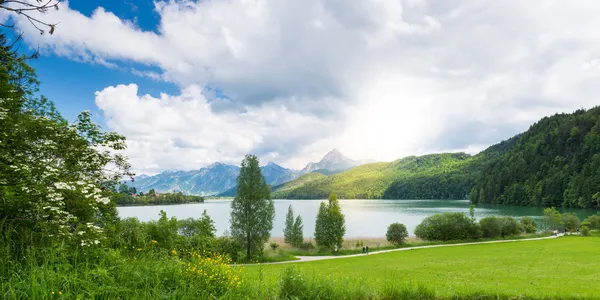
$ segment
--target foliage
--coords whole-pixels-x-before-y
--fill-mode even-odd
[[[586,218],[585,222],[587,222],[590,229],[594,229],[595,230],[600,229],[600,212],[599,214],[590,216],[587,218]]]
[[[479,221],[480,226],[482,230],[483,236],[485,238],[494,238],[502,236],[502,231],[503,223],[501,218],[494,216],[490,216],[484,218]]]
[[[590,231],[591,231],[589,227],[587,226],[581,226],[580,229],[582,235],[584,236],[588,236],[590,235]]]
[[[387,241],[391,243],[396,245],[400,245],[403,244],[408,236],[408,232],[405,225],[404,225],[400,223],[394,223],[390,225],[389,225],[386,233],[386,237]]]
[[[232,237],[238,241],[242,247],[246,249],[246,259],[249,260],[256,255],[262,253],[263,245],[268,241],[273,225],[273,221],[275,214],[274,205],[270,193],[270,189],[261,173],[257,157],[253,155],[247,155],[241,164],[240,173],[237,180],[236,196],[231,204],[232,209],[231,214],[231,231]]]
[[[505,237],[518,235],[522,233],[523,229],[520,223],[514,218],[509,216],[505,216],[500,218],[502,222],[502,237]]]
[[[191,237],[197,235],[205,236],[214,238],[215,236],[216,229],[214,225],[214,221],[209,217],[205,209],[199,219],[190,218],[183,220],[178,220],[178,232],[182,235],[187,237]]]
[[[278,249],[279,248],[279,244],[275,243],[276,242],[271,242],[269,245],[272,250],[274,251]]]
[[[315,240],[318,246],[323,249],[334,249],[335,247],[340,248],[343,242],[343,237],[346,231],[345,222],[345,218],[341,211],[341,208],[339,202],[335,193],[331,193],[327,204],[322,202],[318,211],[315,229]]]
[[[520,219],[520,223],[525,233],[529,234],[534,233],[536,233],[538,228],[538,225],[534,218],[530,217],[524,217]]]
[[[292,243],[292,239],[294,223],[294,217],[293,210],[291,205],[289,205],[288,210],[286,217],[284,229],[284,242],[291,245]]]
[[[125,146],[125,138],[115,133],[101,131],[100,127],[92,122],[90,112],[83,111],[74,123],[68,124],[56,111],[53,104],[44,97],[37,97],[38,83],[33,69],[27,65],[24,59],[11,52],[3,35],[0,35],[0,57],[2,61],[0,68],[0,232],[11,236],[14,254],[30,246],[50,246],[57,243],[66,243],[74,247],[97,247],[106,237],[99,225],[106,223],[106,219],[113,219],[116,212],[109,198],[117,183],[123,176],[131,176],[127,159],[119,153]]]
[[[415,228],[415,235],[420,238],[425,240],[440,241],[460,240],[469,239],[475,239],[481,237],[481,228],[463,213],[443,213],[433,215],[426,218]]]
[[[200,203],[204,202],[204,198],[200,196],[188,195],[184,195],[181,193],[166,193],[164,194],[148,193],[145,195],[138,195],[134,193],[130,193],[136,188],[129,188],[128,192],[123,192],[115,193],[110,199],[120,206],[141,205],[154,205],[175,204],[196,203]]]
[[[563,213],[561,219],[563,228],[570,231],[576,231],[579,227],[580,221],[576,214],[574,213]]]
[[[240,268],[229,266],[232,262],[230,258],[225,255],[210,253],[206,254],[202,253],[194,252],[185,268],[184,274],[189,279],[186,281],[194,281],[198,286],[198,292],[207,293],[211,295],[223,295],[229,290],[239,288],[242,283]]]
[[[300,247],[303,245],[304,241],[303,230],[303,226],[302,219],[300,215],[298,215],[294,223],[292,232],[291,243],[294,247]]]
[[[544,209],[544,214],[542,218],[543,221],[547,228],[551,230],[557,230],[561,228],[562,224],[562,215],[553,207],[549,208]]]
[[[519,138],[518,142],[503,155],[485,167],[478,178],[470,199],[477,203],[487,203],[552,207],[567,207],[600,208],[597,188],[600,184],[600,106],[587,110],[580,109],[571,114],[559,114],[541,119]]]

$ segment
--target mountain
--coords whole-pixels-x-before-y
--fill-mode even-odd
[[[493,146],[474,156],[462,153],[447,153],[405,158],[389,163],[375,163],[363,165],[341,173],[329,176],[305,175],[274,189],[274,198],[315,199],[325,198],[334,190],[340,198],[432,199],[470,199],[476,203],[485,203],[536,206],[560,206],[567,207],[600,208],[600,106],[587,110],[579,110],[571,114],[557,114],[538,121],[525,132]]]
[[[206,196],[207,195],[216,195],[231,189],[236,186],[236,181],[240,168],[237,166],[216,162],[207,167],[189,171],[169,171],[163,172],[154,176],[140,175],[135,177],[135,181],[127,184],[134,187],[141,192],[146,192],[151,189],[155,189],[158,192],[165,192],[180,191],[185,194]],[[277,185],[294,179],[298,176],[296,172],[282,167],[271,162],[261,168],[262,173],[265,177],[268,184]]]
[[[300,171],[300,174],[305,174],[313,172],[318,172],[327,175],[338,173],[348,170],[361,164],[360,162],[351,159],[345,156],[340,152],[336,149],[333,149],[324,156],[320,161],[316,163],[312,162],[308,163],[305,168]]]

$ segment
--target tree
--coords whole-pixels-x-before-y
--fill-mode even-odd
[[[544,209],[543,221],[549,230],[557,230],[561,228],[562,224],[562,216],[555,207],[552,207]]]
[[[395,245],[399,245],[403,244],[408,236],[408,232],[405,225],[404,225],[400,223],[394,223],[390,225],[389,224],[386,235],[387,241]]]
[[[463,213],[444,213],[432,215],[426,218],[415,228],[415,235],[420,238],[427,240],[431,240],[448,241],[453,240],[476,239],[480,237],[481,233],[481,228]]]
[[[522,228],[520,223],[514,218],[509,216],[505,216],[500,218],[502,226],[502,237],[512,236],[520,234],[522,232]]]
[[[291,242],[294,247],[301,247],[304,241],[303,230],[303,226],[302,219],[300,215],[298,215],[294,223],[292,233],[292,238]]]
[[[327,205],[323,202],[321,203],[317,217],[315,229],[315,240],[318,246],[325,249],[332,249],[337,246],[338,248],[341,247],[346,229],[345,224],[345,218],[341,210],[337,197],[335,193],[330,193]]]
[[[118,189],[118,192],[124,194],[128,194],[129,192],[129,187],[125,184],[121,184]]]
[[[293,237],[294,221],[294,217],[293,210],[291,205],[289,205],[285,223],[284,232],[284,243],[292,245],[293,243]]]
[[[480,225],[483,233],[483,237],[488,238],[494,238],[498,237],[502,235],[502,220],[498,217],[494,216],[490,216],[488,217],[482,218],[479,222]]]
[[[580,221],[576,214],[574,213],[566,213],[562,214],[562,226],[567,230],[572,231],[576,231],[579,227]]]
[[[51,245],[55,243],[64,243],[76,247],[86,247],[98,245],[104,240],[107,232],[100,229],[116,216],[116,210],[109,198],[123,177],[131,177],[127,158],[117,153],[126,148],[125,138],[115,133],[103,131],[98,125],[92,122],[90,112],[84,111],[78,116],[76,121],[70,124],[57,112],[52,102],[42,96],[37,96],[39,84],[33,71],[24,58],[11,51],[4,36],[0,34],[0,233],[11,235],[13,250],[24,249],[28,246]]]
[[[48,28],[48,33],[52,35],[57,24],[47,23],[33,16],[31,13],[36,12],[43,14],[47,13],[49,10],[53,9],[58,10],[61,0],[51,0],[47,1],[43,0],[29,1],[5,0],[0,0],[0,10],[4,10],[13,13],[18,16],[22,16],[28,20],[42,35],[46,31],[42,28]],[[14,28],[14,24],[0,23],[1,28],[2,27]]]
[[[537,228],[538,226],[536,220],[531,217],[524,217],[519,220],[524,231],[529,234],[535,233],[537,232]]]
[[[472,222],[475,222],[476,221],[475,214],[475,205],[472,203],[471,202],[469,209],[470,219],[471,217]]]
[[[600,214],[596,214],[598,215],[593,215],[586,218],[585,223],[586,221],[589,225],[588,224],[589,229],[600,229]]]
[[[262,253],[263,247],[270,237],[270,232],[273,227],[273,221],[275,214],[274,205],[271,197],[270,188],[260,170],[258,158],[253,155],[246,155],[241,164],[240,174],[237,178],[236,196],[231,204],[231,235],[246,251],[246,259],[251,259],[256,253]]]
[[[216,229],[214,225],[214,221],[208,216],[206,208],[199,219],[191,218],[184,220],[178,221],[179,233],[184,236],[189,237],[196,236],[196,235],[209,237],[213,238],[215,235]]]

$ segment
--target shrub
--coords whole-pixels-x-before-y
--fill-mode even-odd
[[[274,251],[278,249],[279,247],[279,245],[277,243],[273,242],[271,243],[270,244],[270,248]]]
[[[408,232],[405,225],[404,225],[400,223],[394,223],[390,225],[389,224],[386,235],[387,241],[396,245],[400,245],[403,244],[408,236]]]
[[[231,258],[233,262],[238,262],[240,258],[239,253],[242,249],[239,243],[236,242],[233,238],[229,237],[219,237],[213,241],[213,247],[212,245],[213,252],[220,253],[224,254]]]
[[[502,223],[502,237],[512,236],[520,234],[522,232],[522,228],[520,223],[514,218],[512,217],[506,216],[500,218]]]
[[[242,281],[240,277],[241,273],[241,269],[229,266],[232,261],[227,255],[217,254],[212,254],[204,255],[197,252],[192,254],[190,261],[185,267],[184,273],[190,280],[200,285],[202,292],[207,293],[213,296],[217,296],[225,294],[229,290],[241,287]]]
[[[581,234],[584,236],[589,236],[590,234],[590,228],[587,226],[582,226],[580,229]]]
[[[600,229],[600,214],[596,215],[593,215],[588,217],[585,221],[589,223],[589,229]]]
[[[430,216],[425,219],[416,227],[415,232],[417,237],[427,240],[432,240],[447,241],[454,240],[475,239],[481,237],[481,228],[463,213],[444,213]]]
[[[502,235],[502,228],[503,223],[501,219],[495,216],[489,216],[491,217],[486,217],[480,220],[479,223],[481,227],[483,235],[483,237],[488,238],[494,238],[498,237]]]
[[[534,218],[530,217],[524,217],[520,219],[520,223],[524,232],[529,234],[536,233],[537,231],[538,225]]]
[[[572,231],[576,231],[579,227],[580,221],[576,214],[574,213],[566,213],[562,214],[562,226],[567,230]]]
[[[300,248],[304,250],[313,250],[315,248],[313,243],[311,242],[306,242],[302,243],[302,244]]]

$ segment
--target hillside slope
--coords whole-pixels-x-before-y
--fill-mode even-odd
[[[306,182],[300,182],[302,177],[274,189],[274,198],[311,199],[326,198],[333,190],[337,193],[338,197],[347,199],[358,198],[362,199],[375,198],[382,198],[385,192],[392,183],[402,178],[417,176],[426,176],[439,171],[455,169],[471,159],[470,155],[463,153],[445,153],[417,157],[413,156],[405,158],[392,162],[382,162],[363,165],[341,173],[329,176],[322,175]]]
[[[579,110],[572,114],[557,114],[551,117],[546,117],[533,125],[507,153],[485,168],[479,176],[470,197],[474,202],[538,206],[558,206],[592,208],[600,208],[600,107],[587,110]]]

